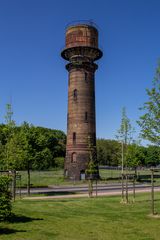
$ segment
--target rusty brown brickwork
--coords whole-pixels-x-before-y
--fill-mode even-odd
[[[62,51],[61,56],[69,62],[66,67],[69,73],[68,84],[68,103],[67,126],[67,138],[66,153],[64,171],[65,169],[65,175],[71,179],[79,180],[85,172],[89,159],[88,138],[96,146],[96,131],[95,108],[95,72],[98,67],[94,62],[94,61],[102,57],[102,52],[98,48],[98,32],[96,28],[87,24],[77,24],[79,25],[69,27],[66,32],[66,45],[64,50]]]

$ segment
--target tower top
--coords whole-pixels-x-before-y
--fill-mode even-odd
[[[89,58],[91,62],[97,60],[102,57],[102,52],[98,47],[98,31],[94,24],[81,22],[75,23],[71,24],[67,27],[66,32],[65,44],[65,48],[62,52],[61,55],[64,59],[69,60],[74,56],[78,56],[82,55],[88,57],[88,60]]]
[[[68,29],[70,27],[80,25],[87,25],[91,27],[95,27],[93,28],[98,29],[98,26],[92,21],[94,20],[75,20],[77,21],[73,21],[69,23],[66,25],[66,29]]]
[[[98,32],[96,28],[92,26],[84,24],[78,24],[80,25],[71,26],[67,28],[66,33],[66,48],[74,47],[79,46],[84,46],[98,48]]]

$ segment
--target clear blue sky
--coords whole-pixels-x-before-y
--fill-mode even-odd
[[[67,72],[65,69],[65,61],[60,57],[60,53],[64,46],[65,34],[65,27],[69,22],[77,20],[88,20],[92,19],[99,27],[100,45],[104,53],[103,57],[99,62],[99,68],[96,74],[96,104],[97,136],[105,138],[114,138],[121,121],[121,110],[124,105],[126,107],[128,116],[131,120],[133,125],[136,126],[136,121],[140,114],[139,107],[147,100],[145,88],[150,87],[160,55],[160,0],[83,0],[79,1],[67,0],[0,0],[0,122],[4,122],[5,108],[5,104],[12,100],[15,121],[20,124],[24,121],[37,125],[66,131],[67,93]]]

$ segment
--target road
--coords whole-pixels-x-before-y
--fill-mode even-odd
[[[86,185],[82,185],[80,186],[50,186],[47,188],[31,188],[30,193],[33,194],[39,194],[56,195],[71,194],[84,193],[88,192],[88,186]],[[105,193],[120,192],[121,190],[121,184],[119,183],[115,183],[111,184],[98,184],[97,187],[97,192],[100,193]],[[136,187],[136,191],[145,190],[150,190],[151,188],[152,187],[148,184],[136,184],[135,189]],[[128,190],[131,191],[133,190],[133,185],[131,184],[128,185]],[[27,194],[27,189],[21,189],[21,194]],[[96,186],[94,183],[93,191],[96,191]],[[155,187],[155,189],[160,190],[160,187]],[[17,195],[19,192],[19,190],[17,190]]]

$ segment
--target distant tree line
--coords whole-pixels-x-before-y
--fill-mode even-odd
[[[27,170],[28,168],[34,170],[44,170],[51,169],[57,167],[63,168],[64,159],[65,155],[66,136],[64,132],[57,130],[41,127],[34,126],[25,122],[21,126],[17,126],[14,124],[0,124],[0,170]],[[136,144],[132,144],[127,147],[126,159],[128,163],[128,166],[134,167],[135,166],[155,166],[160,164],[160,146],[151,145],[146,147],[137,145]],[[116,140],[104,139],[97,139],[97,158],[99,165],[117,166],[121,164],[121,160],[122,146],[120,142]]]
[[[160,147],[158,146],[153,145],[145,146],[138,145],[133,143],[133,144],[128,145],[126,155],[127,166],[129,167],[148,166],[148,167],[152,166],[156,166],[160,164]],[[97,156],[99,164],[100,165],[116,166],[121,165],[122,146],[120,142],[115,140],[103,139],[97,139]]]
[[[37,127],[32,125],[25,122],[20,126],[16,126],[13,121],[10,121],[6,124],[1,124],[0,127],[0,170],[27,170],[28,168],[34,170],[44,170],[53,168],[58,166],[60,161],[61,168],[63,164],[61,158],[64,158],[65,154],[65,150],[66,136],[63,132],[59,130],[55,130],[42,127]],[[57,158],[59,161],[58,163]]]

